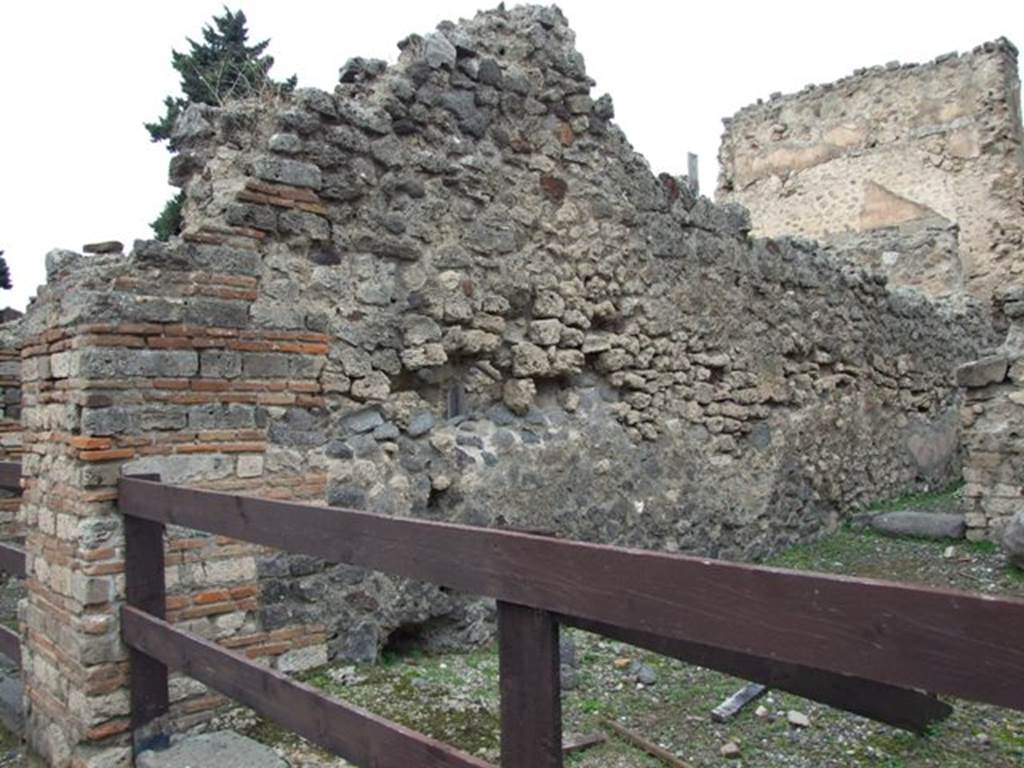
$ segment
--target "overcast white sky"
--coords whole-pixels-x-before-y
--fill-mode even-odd
[[[53,247],[77,249],[84,243],[113,238],[126,242],[151,235],[148,225],[173,191],[166,183],[167,151],[151,143],[141,123],[159,116],[164,95],[177,93],[177,78],[170,66],[171,48],[185,49],[185,36],[198,37],[202,25],[221,10],[221,0],[177,0],[170,2],[95,0],[5,1],[0,4],[0,70],[3,104],[0,126],[0,250],[5,250],[16,287],[0,295],[0,303],[22,308],[44,278],[44,254]],[[855,2],[688,2],[565,0],[559,4],[570,20],[599,94],[612,93],[619,123],[656,172],[684,173],[687,150],[700,155],[702,191],[713,194],[717,172],[716,155],[723,117],[774,91],[789,92],[842,77],[858,67],[896,61],[923,61],[952,50],[963,50],[1002,35],[1024,46],[1024,3],[1019,0],[901,2],[870,0]],[[411,32],[429,32],[439,21],[469,16],[489,4],[481,0],[377,0],[373,2],[238,0],[228,5],[246,11],[254,41],[270,36],[277,78],[298,74],[300,84],[332,90],[340,64],[355,55],[395,60],[397,42]]]

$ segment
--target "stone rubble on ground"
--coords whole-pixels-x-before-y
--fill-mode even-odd
[[[798,728],[806,728],[810,726],[810,721],[807,715],[797,710],[788,710],[786,714],[787,722],[792,726]]]
[[[739,745],[736,742],[730,741],[722,745],[720,749],[720,755],[726,759],[739,759],[742,755],[742,751]]]

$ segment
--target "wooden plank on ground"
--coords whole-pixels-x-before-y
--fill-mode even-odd
[[[807,573],[548,538],[524,534],[168,486],[132,479],[121,479],[120,506],[128,514],[395,574],[522,605],[620,626],[635,627],[647,633],[872,680],[1020,709],[1024,704],[1024,600],[964,593],[874,580]]]
[[[166,622],[127,605],[122,610],[122,632],[128,645],[247,706],[285,728],[359,766],[387,768],[495,768],[489,764],[433,739],[355,707],[329,698],[317,690],[204,639],[176,628]]]
[[[14,663],[20,666],[21,662],[21,644],[18,632],[4,625],[0,625],[0,652]]]
[[[656,758],[672,768],[690,768],[689,764],[685,762],[668,751],[610,718],[602,717],[599,721],[629,744]]]
[[[592,733],[563,741],[562,750],[564,756],[575,754],[605,744],[608,740],[606,735],[602,733]]]
[[[498,626],[501,714],[501,768],[560,768],[563,764],[558,625],[549,612],[498,601]]]
[[[26,552],[22,547],[9,543],[0,543],[0,570],[16,578],[25,578],[26,574]]]
[[[953,711],[949,705],[927,694],[874,681],[850,677],[822,670],[658,636],[602,623],[559,616],[559,622],[690,663],[793,694],[916,733],[924,733],[932,723],[946,719]]]

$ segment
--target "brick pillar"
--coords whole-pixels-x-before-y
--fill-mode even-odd
[[[254,252],[206,245],[138,243],[130,256],[84,257],[59,251],[48,258],[49,284],[27,316],[27,339],[22,352],[27,488],[24,503],[29,558],[24,653],[28,739],[52,766],[105,767],[129,764],[128,654],[120,638],[118,611],[124,596],[123,527],[116,509],[116,481],[122,473],[154,472],[173,483],[289,497],[323,494],[324,477],[306,471],[302,461],[268,463],[268,430],[292,410],[320,406],[318,374],[327,350],[326,338],[313,332],[250,328],[250,306],[258,295],[261,256]],[[268,660],[296,648],[325,643],[323,627],[290,627],[273,635],[259,626],[256,547],[187,531],[174,531],[167,546],[168,616],[193,631]],[[223,700],[192,681],[178,678],[171,686],[178,728],[203,720]]]
[[[0,461],[15,461],[20,460],[22,449],[21,400],[20,354],[21,341],[20,319],[15,318],[0,323]],[[20,500],[16,493],[0,490],[0,541],[20,540],[23,530],[19,517]],[[0,310],[1,321],[12,310]]]
[[[1007,334],[1000,348],[993,353],[960,367],[957,372],[957,380],[963,395],[961,414],[965,488],[964,498],[969,540],[1001,539],[1004,528],[1024,506],[1024,487],[1020,475],[1020,456],[1024,443],[1020,436],[1024,431],[1024,285],[1009,285],[998,291],[994,299],[997,314],[1008,322]]]

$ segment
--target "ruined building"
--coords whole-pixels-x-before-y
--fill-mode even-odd
[[[29,595],[22,610],[29,738],[54,766],[112,766],[127,758],[127,664],[117,610],[123,599],[123,540],[114,484],[123,473],[159,473],[166,482],[482,525],[551,530],[569,537],[747,560],[831,528],[843,513],[880,498],[944,486],[960,476],[958,392],[951,372],[996,341],[983,311],[970,302],[942,302],[886,285],[886,280],[802,239],[751,239],[745,210],[694,197],[678,179],[653,174],[616,125],[611,97],[596,95],[565,20],[556,8],[496,9],[403,41],[397,65],[353,58],[332,93],[305,88],[286,98],[189,109],[175,130],[171,179],[186,191],[184,235],[168,243],[137,241],[129,254],[49,253],[47,283],[19,325]],[[398,632],[435,647],[487,637],[491,607],[436,588],[176,529],[168,546],[169,619],[288,672],[322,663],[330,657],[371,658]],[[198,722],[222,700],[182,677],[172,690],[180,726]],[[904,194],[892,181],[879,180],[889,195]]]
[[[935,297],[974,297],[991,316],[999,332],[999,348],[959,374],[967,393],[962,416],[968,537],[997,539],[1014,513],[1021,509],[1022,487],[1017,480],[1020,446],[1021,368],[1015,361],[1023,354],[1021,288],[1024,272],[1024,148],[1017,49],[1003,38],[962,55],[948,54],[922,65],[890,65],[861,70],[838,82],[772,98],[741,110],[727,123],[720,153],[719,200],[741,203],[751,211],[754,234],[807,236],[817,239],[830,254],[848,258],[888,276],[891,284],[909,286]]]
[[[836,82],[784,96],[780,94],[743,109],[727,122],[720,152],[719,200],[741,203],[751,211],[755,236],[799,235],[817,239],[831,251],[888,275],[895,284],[916,287],[935,297],[966,293],[987,302],[996,289],[1024,274],[1024,152],[1017,49],[1003,38],[963,55],[949,54],[922,65],[890,65],[862,70]]]

